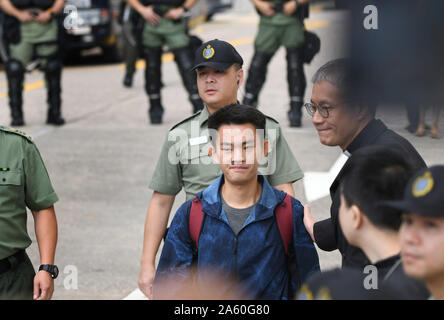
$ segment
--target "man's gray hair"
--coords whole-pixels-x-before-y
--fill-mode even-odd
[[[349,58],[339,58],[328,62],[319,68],[312,77],[312,83],[314,84],[326,80],[337,88],[340,96],[349,107],[366,106],[370,114],[374,116],[376,112],[376,106],[368,99],[367,99],[353,95],[352,82],[351,62]]]
[[[345,98],[347,95],[348,89],[350,85],[350,61],[346,58],[341,58],[339,59],[331,60],[319,68],[313,76],[312,81],[313,84],[325,80],[329,82],[338,88],[341,94]]]

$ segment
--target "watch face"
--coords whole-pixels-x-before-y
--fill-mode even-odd
[[[58,277],[59,271],[58,267],[55,265],[42,265],[39,267],[39,271],[42,270],[43,270],[51,274],[52,279],[56,279]]]
[[[55,265],[54,265],[52,269],[52,278],[54,279],[58,277],[59,271],[58,267]]]

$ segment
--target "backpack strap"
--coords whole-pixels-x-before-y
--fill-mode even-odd
[[[293,237],[293,213],[290,195],[287,194],[283,201],[277,206],[275,210],[275,214],[278,226],[281,236],[283,242],[285,254],[288,254],[288,249]],[[189,231],[190,235],[194,242],[196,249],[198,246],[199,237],[204,216],[202,209],[202,204],[199,198],[195,197],[191,204],[189,222]]]
[[[283,201],[275,208],[275,213],[276,219],[281,236],[284,246],[284,250],[286,255],[288,254],[289,244],[291,244],[293,236],[293,213],[291,201],[291,196],[287,194]]]
[[[300,288],[301,284],[299,280],[298,271],[298,267],[296,262],[295,257],[294,247],[292,242],[293,238],[293,209],[292,205],[291,196],[287,194],[283,201],[275,208],[275,213],[276,219],[283,243],[284,247],[287,269],[290,275],[289,279],[288,288],[287,299],[293,299],[294,291],[296,291]]]
[[[202,210],[202,204],[199,198],[195,197],[192,202],[191,204],[189,220],[189,233],[194,242],[195,246],[196,250],[198,246],[198,242],[204,216],[204,214]]]

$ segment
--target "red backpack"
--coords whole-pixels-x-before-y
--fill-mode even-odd
[[[275,212],[276,219],[283,243],[284,247],[285,254],[287,255],[289,250],[289,244],[291,244],[293,232],[293,213],[290,195],[287,194],[284,200],[276,207]],[[192,202],[190,211],[189,224],[189,232],[191,237],[194,241],[195,247],[197,250],[198,246],[199,237],[202,225],[204,214],[202,210],[202,204],[199,198],[195,197]]]
[[[291,279],[296,287],[292,289],[298,290],[301,285],[298,274],[294,250],[292,243],[293,235],[293,207],[291,204],[291,197],[287,194],[282,202],[276,206],[274,213],[284,247],[287,269],[290,274],[288,286],[288,299],[292,299],[292,290]],[[199,244],[199,237],[205,212],[202,211],[202,203],[196,196],[191,203],[190,213],[189,228],[190,235],[194,242],[194,264],[197,260],[197,248]]]
[[[293,280],[295,287],[292,289],[298,290],[301,285],[299,279],[295,257],[294,248],[292,244],[293,232],[293,210],[291,200],[291,196],[287,194],[283,201],[275,208],[275,215],[276,219],[283,243],[284,247],[287,269],[290,275],[288,289],[288,299],[293,299],[292,294],[294,294],[292,290],[291,280]],[[192,202],[190,210],[189,225],[189,233],[194,242],[194,262],[197,262],[197,251],[199,238],[204,217],[204,213],[202,210],[202,204],[199,198],[195,197]]]

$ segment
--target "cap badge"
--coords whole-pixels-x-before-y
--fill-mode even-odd
[[[428,171],[424,173],[424,175],[417,177],[412,186],[412,192],[415,197],[421,197],[426,195],[433,189],[434,183],[433,176],[432,178],[431,172]]]
[[[313,294],[312,292],[306,284],[304,284],[301,288],[298,295],[298,300],[314,300]]]
[[[203,56],[205,59],[209,59],[212,58],[215,53],[214,47],[213,49],[210,44],[205,48],[204,48],[203,52]]]

